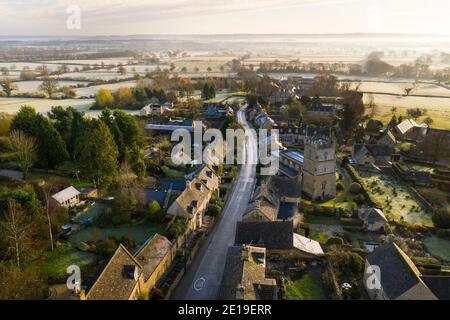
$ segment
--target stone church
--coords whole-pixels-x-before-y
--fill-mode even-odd
[[[324,134],[307,137],[305,141],[304,156],[304,161],[302,169],[302,192],[310,197],[314,201],[318,201],[336,198],[336,142],[335,138],[332,134],[325,135]]]

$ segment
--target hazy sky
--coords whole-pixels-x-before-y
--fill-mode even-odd
[[[203,34],[226,33],[349,33],[360,32],[383,33],[431,33],[450,34],[450,0],[444,0],[221,0],[53,0],[0,0],[0,35],[98,35],[151,34]],[[69,15],[66,11],[70,5],[78,5],[81,9],[81,30],[70,30],[65,26]]]

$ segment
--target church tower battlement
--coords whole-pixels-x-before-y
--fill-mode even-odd
[[[302,180],[303,192],[309,196],[313,201],[317,201],[335,198],[336,194],[336,140],[333,134],[331,132],[328,134],[318,134],[306,137],[304,151],[304,164],[302,170]]]

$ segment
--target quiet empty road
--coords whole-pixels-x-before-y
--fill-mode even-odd
[[[241,166],[236,180],[223,210],[222,217],[206,239],[189,269],[172,296],[172,299],[183,300],[213,300],[218,298],[219,289],[224,269],[228,247],[234,245],[236,222],[240,220],[248,204],[254,188],[256,180],[257,140],[254,132],[249,130],[249,126],[246,119],[245,112],[246,106],[245,106],[237,112],[237,117],[240,124],[244,127],[247,137],[245,145],[245,164]]]

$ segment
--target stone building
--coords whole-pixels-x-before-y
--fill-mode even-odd
[[[304,163],[302,171],[303,181],[302,180],[303,192],[310,197],[313,201],[331,199],[336,196],[336,155],[335,157],[336,144],[335,137],[331,134],[325,135],[321,134],[312,136],[306,138],[304,152]]]

